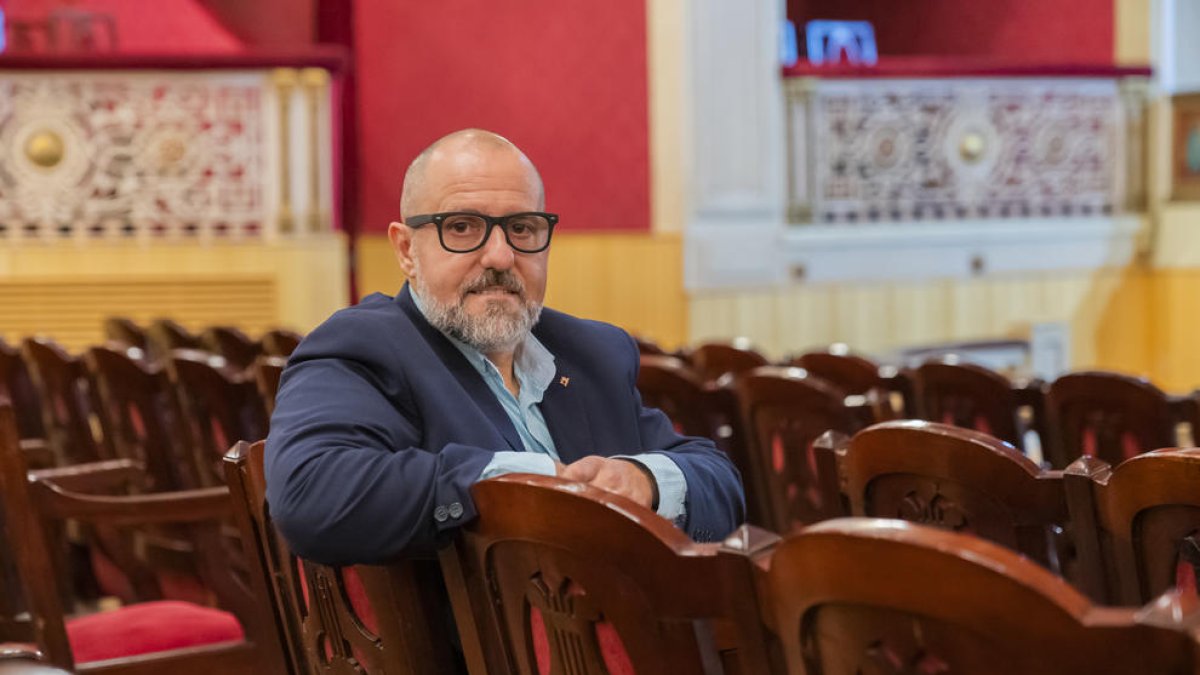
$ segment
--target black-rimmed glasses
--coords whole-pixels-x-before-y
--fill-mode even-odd
[[[488,239],[494,227],[499,226],[502,230],[509,246],[518,252],[537,253],[546,249],[549,245],[553,228],[559,219],[557,214],[538,212],[523,212],[496,217],[470,212],[446,212],[412,216],[404,220],[405,225],[415,229],[432,222],[437,228],[440,243],[446,251],[458,253],[469,253],[482,247]]]

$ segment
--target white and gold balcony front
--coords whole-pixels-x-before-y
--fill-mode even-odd
[[[306,330],[348,299],[346,247],[337,222],[340,211],[334,106],[343,59],[336,52],[298,56],[146,57],[92,55],[88,57],[6,57],[0,60],[0,334],[11,340],[34,332],[50,334],[74,349],[99,340],[102,318],[117,313],[142,321],[166,315],[192,326],[231,322],[252,332],[280,324]]]

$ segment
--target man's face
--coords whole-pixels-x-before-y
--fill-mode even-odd
[[[481,249],[467,253],[451,253],[442,247],[433,223],[415,230],[394,222],[388,231],[400,263],[434,325],[485,352],[513,348],[535,322],[545,295],[548,250],[533,254],[516,252],[509,246],[500,227],[494,228]],[[446,151],[429,159],[417,209],[422,214],[467,210],[495,217],[542,209],[540,189],[529,166],[515,153],[502,148],[475,148]]]

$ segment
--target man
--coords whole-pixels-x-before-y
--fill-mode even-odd
[[[331,564],[379,562],[400,554],[429,553],[475,515],[469,489],[476,481],[509,472],[556,474],[621,494],[676,522],[697,540],[718,540],[743,521],[743,495],[736,469],[709,440],[677,436],[663,413],[642,407],[636,388],[638,355],[634,341],[618,328],[542,309],[554,215],[545,213],[541,177],[527,157],[505,138],[479,130],[464,130],[438,140],[414,160],[405,177],[399,222],[389,225],[389,238],[408,283],[394,299],[378,293],[336,314],[310,334],[292,356],[282,378],[266,452],[267,493],[274,520],[300,556]]]

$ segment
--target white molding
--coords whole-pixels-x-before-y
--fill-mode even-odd
[[[807,282],[882,282],[972,278],[1006,274],[1094,269],[1127,265],[1134,260],[1138,233],[1144,224],[1141,216],[1127,216],[1063,219],[1017,219],[844,226],[792,226],[783,236],[781,257],[791,280]]]

